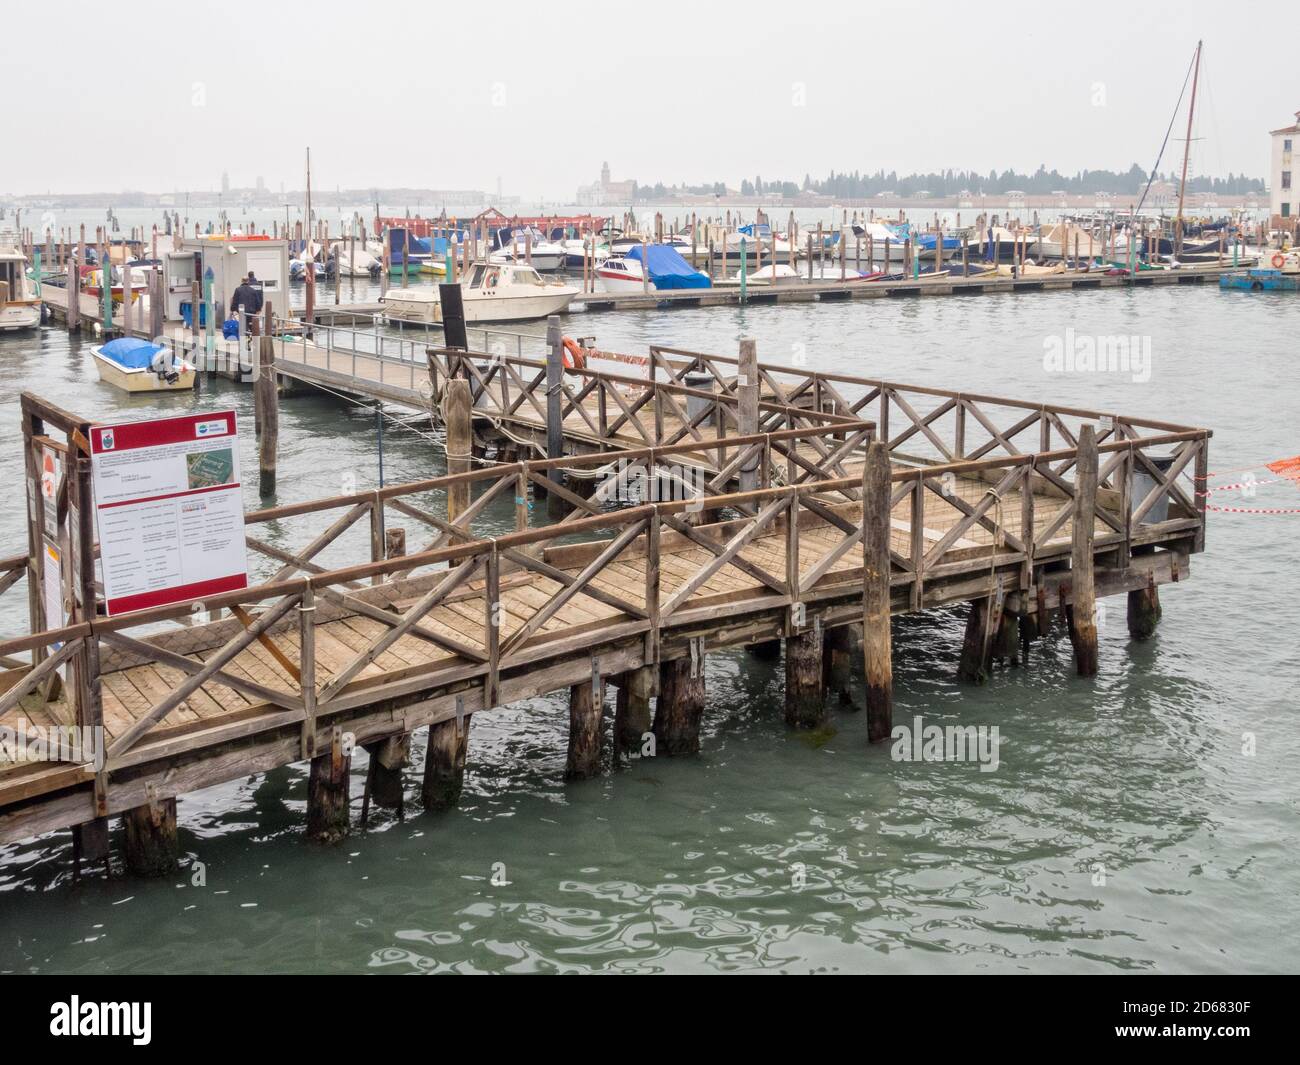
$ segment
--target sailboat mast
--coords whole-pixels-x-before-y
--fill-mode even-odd
[[[1177,214],[1175,222],[1175,258],[1182,253],[1182,222],[1194,113],[1199,75],[1199,67],[1203,42],[1198,40],[1195,59],[1191,97],[1189,107],[1186,138],[1179,194]]]

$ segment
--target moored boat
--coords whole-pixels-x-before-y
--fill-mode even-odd
[[[0,245],[0,285],[4,286],[0,291],[0,331],[15,331],[39,326],[41,318],[41,300],[36,298],[33,287],[26,274],[26,261],[16,245],[11,246],[6,243]]]
[[[521,264],[499,263],[473,264],[461,284],[464,314],[466,323],[525,321],[562,313],[579,293],[578,288],[543,279],[534,268]],[[442,310],[438,287],[412,289],[391,288],[381,301],[391,316],[419,322],[442,322]]]
[[[194,388],[196,380],[196,368],[168,347],[137,338],[123,337],[101,345],[93,345],[90,349],[101,381],[131,393],[169,391],[180,391]]]

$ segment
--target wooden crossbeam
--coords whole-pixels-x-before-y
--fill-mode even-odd
[[[665,516],[661,519],[664,526],[682,535],[694,543],[705,548],[717,556],[724,554],[727,545],[707,535],[698,527],[690,525],[673,516]],[[782,580],[738,553],[731,557],[730,564],[780,594],[785,594],[785,586]]]
[[[127,636],[123,633],[108,631],[99,634],[104,642],[152,661],[157,661],[173,667],[189,675],[196,675],[204,669],[205,663],[196,661],[158,644]],[[302,704],[301,699],[292,693],[278,690],[235,674],[219,669],[207,679],[214,683],[218,683],[262,701],[289,709],[299,708]]]
[[[707,563],[662,605],[661,616],[669,616],[716,573],[732,561],[739,551],[772,522],[776,515],[788,507],[790,500],[785,496],[780,496],[767,505],[743,528],[733,536],[720,553]]]
[[[83,645],[82,638],[67,642],[52,654],[46,657],[23,677],[0,698],[0,716],[10,711],[35,687],[52,674],[54,670],[74,654],[80,651]]]
[[[110,758],[124,752],[157,723],[223,669],[225,665],[252,643],[260,633],[266,631],[300,601],[297,594],[284,597],[261,614],[250,628],[241,630],[216,652],[199,671],[191,675],[164,699],[154,706],[142,717],[138,719],[112,744],[107,753]]]
[[[566,588],[578,584],[577,578],[565,571],[549,564],[542,560],[514,550],[507,549],[501,551],[501,555],[510,561],[526,569],[540,574],[560,584]],[[638,619],[644,619],[648,616],[646,611],[625,599],[598,587],[592,582],[588,582],[587,586],[577,589],[583,594]]]
[[[398,622],[383,633],[373,639],[345,666],[334,675],[320,693],[318,704],[322,706],[335,696],[353,677],[411,629],[416,622],[470,576],[482,562],[482,558],[474,557],[465,560],[461,565],[450,571],[447,576],[406,611]]]
[[[601,569],[627,547],[646,527],[646,521],[639,521],[631,524],[617,537],[613,540],[568,585],[543,608],[536,613],[518,630],[507,641],[500,649],[503,657],[515,650],[579,592],[587,593],[586,586]]]

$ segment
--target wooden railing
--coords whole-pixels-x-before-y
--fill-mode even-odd
[[[250,513],[249,547],[281,565],[256,587],[207,598],[200,606],[209,616],[227,609],[233,616],[159,633],[159,622],[193,617],[195,604],[188,603],[87,622],[0,643],[0,657],[41,649],[52,653],[0,698],[2,715],[62,661],[80,654],[104,673],[144,662],[162,663],[184,674],[180,683],[141,714],[108,746],[108,773],[187,747],[193,725],[175,725],[175,710],[207,683],[227,686],[260,705],[260,711],[202,723],[205,737],[216,740],[287,725],[301,727],[303,757],[313,756],[320,721],[375,702],[453,689],[467,713],[497,704],[504,677],[545,662],[635,640],[646,662],[658,662],[662,642],[674,633],[775,612],[794,631],[812,607],[860,602],[864,576],[858,556],[867,509],[882,504],[863,490],[862,477],[798,468],[787,484],[768,479],[750,492],[721,491],[727,470],[709,467],[700,494],[647,501],[620,495],[632,469],[656,475],[700,450],[694,439],[662,447],[505,465]],[[895,467],[890,476],[889,510],[895,530],[890,553],[895,609],[913,609],[998,588],[1029,591],[1044,567],[1065,565],[1081,504],[1071,477],[1078,449],[1069,448]],[[1099,466],[1114,487],[1097,495],[1095,552],[1123,568],[1136,547],[1162,545],[1197,551],[1204,537],[1203,515],[1178,482],[1185,469],[1205,464],[1209,433],[1191,430],[1105,440],[1098,446]],[[789,453],[811,437],[857,456],[873,429],[871,423],[843,419],[829,429],[798,428],[729,440],[733,455]],[[554,466],[599,471],[590,500],[572,492],[576,512],[559,524],[531,525],[526,485],[545,482]],[[320,670],[315,631],[333,619],[360,616],[384,626],[345,662]],[[315,559],[363,517],[370,521],[370,559],[327,569]],[[437,648],[439,658],[375,676],[361,675],[396,642],[409,635]],[[386,519],[390,512],[424,525],[433,535],[418,551],[385,559]],[[331,512],[335,519],[296,551],[272,545],[256,530],[300,518],[314,531]],[[231,667],[240,653],[260,646],[279,663],[284,681],[272,684]],[[467,485],[479,493],[454,520],[418,502]],[[554,582],[555,591],[502,612],[502,591],[541,578]],[[514,499],[514,530],[496,536],[482,530],[492,502]],[[705,584],[729,566],[749,582],[723,595],[706,594]],[[781,568],[742,552],[760,538],[781,546]],[[599,622],[556,624],[566,606],[580,597]],[[666,579],[662,559],[698,548],[704,557]],[[1173,447],[1172,466],[1162,471],[1148,451]],[[1154,475],[1141,500],[1130,488],[1138,471]],[[450,625],[432,615],[454,601],[461,619]],[[1171,513],[1149,521],[1157,504]],[[814,558],[799,546],[818,542]]]

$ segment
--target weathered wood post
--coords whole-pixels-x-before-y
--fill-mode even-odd
[[[67,299],[65,316],[68,333],[80,332],[80,292],[78,260],[77,252],[69,255],[66,270],[66,287]]]
[[[1127,595],[1127,625],[1131,637],[1138,640],[1145,640],[1151,638],[1155,632],[1162,613],[1158,590],[1152,575],[1147,587],[1129,591]]]
[[[175,797],[150,802],[125,812],[123,819],[125,830],[125,860],[128,871],[134,875],[144,877],[164,877],[174,872],[178,865],[179,849],[176,818],[177,806]]]
[[[259,445],[259,491],[262,496],[274,495],[276,488],[276,478],[278,439],[278,396],[277,377],[274,367],[274,342],[272,336],[272,304],[267,300],[264,309],[264,322],[259,344],[259,364],[255,398],[261,430]]]
[[[855,706],[852,698],[851,681],[852,659],[857,646],[855,626],[842,625],[824,630],[822,658],[823,666],[823,685],[827,695],[836,699],[841,706],[851,708]]]
[[[982,685],[988,678],[988,670],[991,654],[991,635],[989,628],[992,622],[990,615],[991,599],[987,597],[971,601],[957,673],[961,680]]]
[[[562,396],[563,376],[563,339],[558,315],[548,316],[546,337],[547,347],[546,371],[547,393],[546,401],[547,419],[547,458],[560,458],[563,454]],[[564,516],[564,504],[557,493],[547,492],[547,503],[548,517],[558,519]],[[557,467],[547,470],[547,479],[558,485],[562,479],[562,473]]]
[[[165,305],[165,279],[161,271],[151,271],[149,275],[149,294],[150,316],[149,332],[151,340],[163,336]]]
[[[600,775],[602,740],[603,685],[597,676],[570,688],[569,711],[569,732],[565,779],[570,780],[588,779]]]
[[[469,473],[472,468],[471,390],[469,381],[459,376],[454,376],[448,382],[445,401],[445,413],[448,473],[453,474]],[[470,486],[467,481],[447,486],[448,521],[454,522],[468,508],[470,500]]]
[[[740,341],[737,390],[738,396],[737,410],[738,432],[741,436],[756,435],[759,430],[760,389],[756,343],[753,339],[745,338]],[[740,492],[758,490],[762,452],[759,448],[741,467],[738,479]]]
[[[627,756],[641,748],[645,735],[652,731],[652,713],[651,706],[657,673],[653,667],[648,666],[621,674],[615,680],[617,688],[614,729],[615,755],[616,760]]]
[[[787,636],[785,643],[785,723],[793,728],[814,729],[822,726],[826,720],[822,651],[823,636],[819,622],[807,627],[803,632]]]
[[[370,798],[379,806],[401,810],[404,799],[402,772],[409,760],[411,733],[405,733],[388,737],[367,747],[370,760],[367,783]],[[406,555],[406,529],[399,527],[392,527],[384,530],[385,558],[391,559]]]
[[[345,748],[342,729],[336,725],[331,730],[329,750],[311,759],[308,784],[307,833],[309,839],[324,843],[336,843],[347,835],[349,828],[349,782],[351,755]]]
[[[1098,640],[1094,575],[1094,532],[1098,474],[1098,456],[1094,426],[1084,423],[1078,437],[1072,530],[1070,630],[1078,674],[1083,677],[1095,676],[1098,670]]]
[[[704,660],[702,652],[697,651],[694,655],[660,662],[659,689],[652,729],[656,744],[656,753],[673,756],[699,753],[699,732],[705,697]]]
[[[868,448],[863,474],[863,646],[865,681],[865,699],[868,718],[868,737],[870,742],[880,742],[889,738],[892,728],[892,664],[890,568],[889,552],[891,529],[890,500],[891,493],[890,466],[886,445],[881,440],[873,440]]]
[[[462,720],[454,718],[432,724],[429,729],[422,789],[422,801],[427,811],[448,809],[457,803],[462,790],[469,734],[470,716],[465,716]]]

